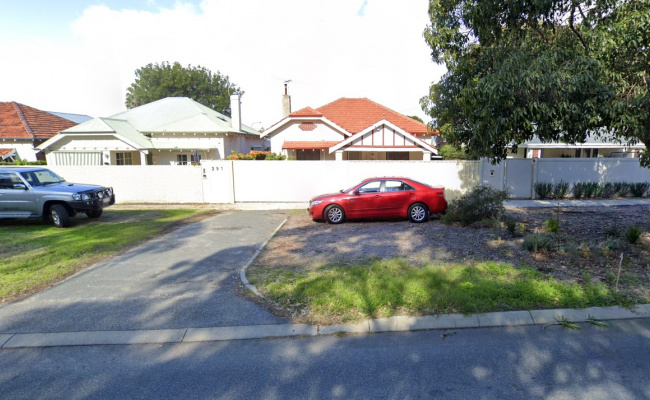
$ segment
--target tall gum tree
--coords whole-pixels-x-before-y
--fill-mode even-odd
[[[236,85],[231,83],[228,76],[221,75],[218,71],[215,73],[201,66],[193,67],[189,65],[185,68],[178,62],[173,63],[165,62],[159,64],[149,64],[135,71],[136,79],[127,89],[125,104],[129,109],[167,97],[187,97],[230,117],[230,95],[235,92],[243,93]]]
[[[584,142],[589,134],[606,135],[633,143],[640,141],[647,145],[640,162],[645,166],[650,166],[650,98],[649,94],[650,44],[650,0],[431,0],[429,4],[430,25],[423,31],[434,62],[446,64],[448,71],[440,81],[431,85],[429,95],[421,100],[422,107],[433,119],[433,127],[439,130],[446,141],[455,145],[464,145],[470,153],[497,161],[505,158],[510,150],[516,151],[518,145],[537,136],[543,141]]]

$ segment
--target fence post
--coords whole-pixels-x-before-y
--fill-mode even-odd
[[[532,158],[532,175],[530,192],[531,194],[530,196],[531,200],[534,200],[536,196],[535,197],[536,194],[534,189],[537,182],[537,160],[536,158]]]

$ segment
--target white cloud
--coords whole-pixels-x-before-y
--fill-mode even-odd
[[[274,0],[205,0],[198,6],[177,1],[174,6],[157,12],[113,9],[105,6],[88,7],[72,26],[76,40],[65,43],[45,41],[26,43],[0,44],[3,54],[25,54],[8,62],[0,60],[0,75],[5,99],[18,101],[42,109],[105,116],[124,110],[125,89],[133,82],[135,69],[150,63],[166,61],[203,66],[226,75],[246,92],[243,98],[243,121],[249,124],[260,121],[265,128],[280,119],[283,81],[291,78],[290,91],[294,110],[307,106],[317,107],[341,97],[366,97],[406,114],[424,116],[419,108],[418,99],[427,94],[429,84],[440,77],[444,70],[430,61],[429,50],[421,35],[427,21],[427,0],[394,1],[390,0]]]

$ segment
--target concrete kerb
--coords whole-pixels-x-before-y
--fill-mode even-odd
[[[62,332],[56,333],[0,334],[0,349],[102,345],[124,345],[147,344],[182,343],[297,337],[311,337],[341,334],[367,334],[393,332],[460,329],[493,327],[538,326],[558,323],[563,317],[574,323],[584,323],[590,318],[605,321],[631,319],[650,318],[650,304],[637,305],[632,311],[621,307],[592,308],[580,310],[568,309],[499,312],[469,315],[456,314],[418,317],[398,316],[364,321],[352,324],[330,325],[319,326],[303,324],[289,324],[199,328],[127,331]]]
[[[244,286],[258,296],[263,298],[263,296],[254,285],[250,284],[246,277],[246,270],[268,243],[277,233],[287,221],[286,218],[273,232],[260,246],[253,255],[249,258],[245,264],[240,270],[240,278]]]

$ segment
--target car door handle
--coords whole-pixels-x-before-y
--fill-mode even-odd
[[[378,195],[373,196],[376,198],[377,198],[381,197]]]

